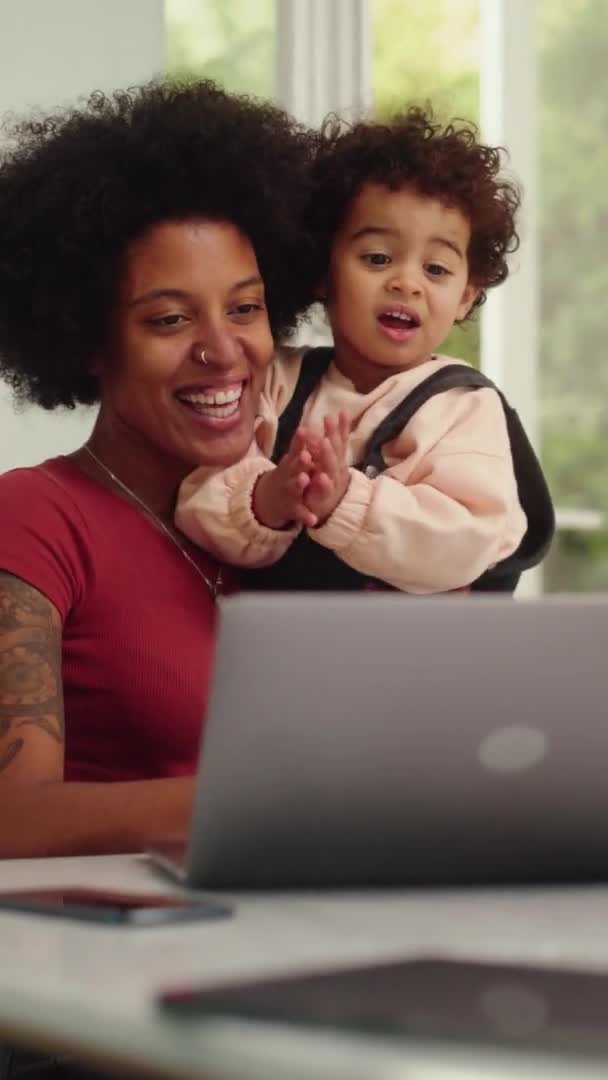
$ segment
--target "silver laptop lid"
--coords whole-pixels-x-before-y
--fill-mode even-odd
[[[199,887],[359,886],[408,882],[526,880],[608,874],[608,599],[587,597],[522,601],[488,596],[415,599],[394,593],[245,595],[223,601],[213,686],[206,722],[191,839],[188,882]]]

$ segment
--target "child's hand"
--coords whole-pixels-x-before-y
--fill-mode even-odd
[[[313,527],[318,519],[304,503],[303,496],[310,484],[313,465],[312,455],[307,446],[306,432],[299,430],[294,435],[288,450],[275,469],[262,474],[258,479],[253,492],[252,507],[256,519],[263,525],[272,529],[281,529],[296,523],[306,527]]]
[[[304,501],[307,508],[315,516],[315,525],[321,525],[334,511],[346,493],[350,482],[350,473],[347,461],[347,447],[351,423],[347,414],[341,411],[336,418],[326,417],[324,421],[324,436],[316,439],[316,443],[309,440],[306,444],[313,463],[310,480],[304,491]]]

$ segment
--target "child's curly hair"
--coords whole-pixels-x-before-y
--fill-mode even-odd
[[[520,202],[519,188],[513,180],[501,174],[503,150],[479,144],[475,125],[455,120],[445,127],[434,121],[432,111],[414,107],[386,122],[360,121],[345,129],[336,117],[327,118],[323,128],[315,159],[313,188],[307,221],[316,243],[316,277],[320,281],[328,264],[332,243],[349,210],[351,203],[367,182],[380,183],[392,191],[407,186],[461,210],[471,223],[471,237],[468,253],[469,278],[480,290],[473,308],[485,302],[486,290],[503,282],[508,274],[507,255],[517,249],[519,242],[515,221]]]
[[[315,137],[276,106],[228,94],[209,81],[190,83],[155,81],[144,86],[108,96],[95,92],[83,107],[6,125],[8,138],[0,157],[0,373],[19,397],[49,408],[96,402],[99,382],[91,370],[91,361],[106,345],[125,254],[130,243],[154,223],[198,216],[234,223],[252,243],[265,284],[270,324],[275,337],[290,330],[313,298],[312,278],[301,226],[302,211],[309,193],[310,165]]]

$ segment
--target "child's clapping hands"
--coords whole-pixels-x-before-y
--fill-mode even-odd
[[[346,413],[340,412],[337,417],[325,417],[323,436],[303,427],[297,429],[288,450],[275,469],[262,474],[257,481],[253,495],[253,512],[260,523],[270,528],[281,529],[296,523],[306,528],[318,527],[332,514],[346,493],[350,479],[349,467],[347,463],[347,444],[350,431],[350,420]]]

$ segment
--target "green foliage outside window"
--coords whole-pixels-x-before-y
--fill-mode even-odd
[[[606,238],[608,234],[608,152],[604,135],[608,129],[608,27],[605,0],[570,0],[557,4],[552,0],[539,3],[539,91],[542,108],[540,116],[541,230],[541,400],[544,462],[559,505],[572,509],[591,508],[604,514],[608,522],[608,366],[605,361],[605,320],[608,273]],[[547,573],[548,587],[575,590],[608,589],[608,529],[587,533],[564,532],[549,561]]]
[[[166,10],[168,53],[168,71],[173,75],[184,77],[211,78],[231,91],[272,98],[275,88],[275,0],[174,0],[166,0]]]

